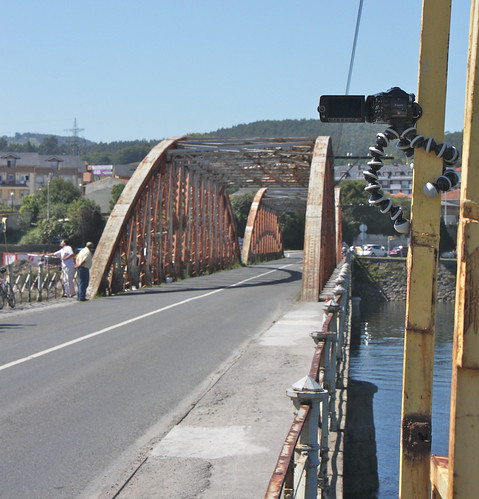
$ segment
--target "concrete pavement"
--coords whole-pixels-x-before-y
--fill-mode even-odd
[[[263,498],[286,436],[293,421],[293,404],[286,394],[286,389],[309,373],[315,345],[309,334],[321,328],[323,320],[323,303],[294,302],[282,317],[248,344],[226,371],[220,374],[217,381],[179,423],[151,447],[137,467],[131,470],[129,478],[105,488],[98,497],[102,499],[117,497],[122,499],[151,498],[174,499]],[[340,498],[342,464],[341,433],[330,432],[331,467],[339,471],[332,485]],[[342,407],[337,411],[343,429],[345,416],[345,390],[339,390],[337,398]],[[24,308],[33,310],[46,306],[64,306],[66,300],[55,304],[34,304]]]
[[[123,499],[150,498],[188,499],[193,498],[263,498],[285,438],[293,420],[293,404],[284,391],[294,383],[308,374],[315,345],[309,334],[321,327],[323,315],[323,304],[296,302],[285,315],[251,343],[240,357],[186,416],[151,451],[145,460],[119,492],[110,491],[103,497],[118,497]]]

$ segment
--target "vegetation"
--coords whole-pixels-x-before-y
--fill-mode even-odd
[[[368,233],[373,234],[392,235],[396,234],[393,224],[388,215],[381,214],[377,208],[369,205],[369,195],[364,189],[365,185],[363,181],[355,180],[346,180],[341,182],[341,201],[343,238],[348,244],[352,244],[353,240],[359,233],[359,226],[364,223],[368,228]],[[405,218],[409,218],[410,214],[410,198],[395,196],[391,198],[394,204],[402,207]]]
[[[357,180],[347,180],[341,182],[342,229],[343,233],[343,240],[351,245],[353,241],[359,234],[359,225],[364,224],[368,227],[367,231],[371,234],[392,235],[397,235],[392,222],[387,214],[381,214],[376,207],[369,206],[368,200],[370,195],[364,190],[364,182]],[[441,218],[440,227],[440,241],[439,248],[440,252],[453,250],[456,246],[455,242]],[[402,207],[405,218],[410,219],[411,199],[404,196],[392,196],[391,199],[394,204]]]
[[[282,212],[279,218],[279,223],[283,241],[284,248],[289,249],[303,249],[304,241],[305,219],[305,213],[300,213],[296,212],[292,213]]]
[[[283,246],[288,249],[302,249],[304,240],[304,231],[305,217],[304,213],[292,213],[282,212],[279,216],[279,223],[281,232],[283,239]],[[250,209],[254,196],[253,192],[245,194],[232,196],[231,200],[233,212],[235,216],[239,237],[243,237],[245,230]]]
[[[246,193],[248,194],[237,195],[231,197],[231,201],[233,212],[235,216],[236,223],[239,237],[243,237],[245,230],[250,209],[252,203],[254,198],[254,193]]]
[[[48,186],[44,186],[37,194],[29,194],[24,197],[20,211],[24,216],[22,221],[25,228],[20,244],[47,243],[58,243],[61,238],[68,238],[75,247],[83,245],[89,240],[96,244],[99,240],[104,226],[104,222],[101,216],[100,208],[92,201],[81,197],[81,193],[73,184],[60,178],[53,178]],[[30,223],[25,223],[26,219]]]
[[[368,148],[375,143],[375,133],[385,130],[386,126],[368,123],[356,124],[349,123],[345,124],[323,123],[315,119],[290,120],[266,120],[243,124],[206,133],[190,133],[196,137],[240,138],[249,137],[304,137],[331,136],[335,155],[342,156],[349,154],[356,156],[367,156]],[[108,143],[97,143],[80,138],[56,136],[31,133],[18,133],[13,137],[0,137],[0,151],[19,152],[38,152],[42,154],[69,154],[77,149],[82,159],[91,164],[129,164],[141,161],[146,155],[160,140],[149,140],[116,141]],[[455,146],[462,151],[462,131],[451,132],[446,132],[445,142]],[[386,152],[391,155],[398,155],[394,147]]]
[[[109,204],[110,210],[113,210],[114,207],[124,189],[126,184],[118,184],[114,186],[113,187],[111,191],[111,198]]]
[[[242,124],[229,128],[203,134],[194,134],[197,136],[226,138],[231,137],[308,137],[327,136],[331,137],[335,155],[344,156],[351,154],[355,156],[367,156],[369,147],[375,144],[375,136],[377,132],[382,131],[388,126],[368,123],[357,124],[351,123],[342,124],[330,123],[323,123],[318,120],[310,119],[302,119],[300,120],[271,120],[259,121],[247,124]],[[451,145],[455,145],[461,152],[462,148],[462,132],[446,132],[445,142]],[[397,155],[397,150],[393,147],[385,151],[390,155]]]

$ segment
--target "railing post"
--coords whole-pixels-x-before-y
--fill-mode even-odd
[[[14,293],[14,286],[13,288],[15,281],[14,279],[13,264],[10,263],[8,266],[9,284],[10,282],[12,292]]]
[[[326,499],[329,495],[328,462],[329,462],[329,431],[328,420],[330,404],[330,399],[328,399],[328,394],[326,393],[322,401],[321,408],[321,418],[318,425],[321,429],[320,446],[320,467],[318,477],[318,486],[322,492],[322,498]]]
[[[44,263],[43,259],[39,261],[38,280],[38,294],[37,301],[40,302],[42,301],[43,283],[43,271]]]
[[[339,303],[337,340],[336,373],[336,384],[337,388],[343,387],[343,383],[340,372],[343,359],[347,316],[349,297],[350,275],[350,266],[348,262],[345,262],[338,276],[335,281],[337,286],[334,290],[334,294],[340,296]]]
[[[28,275],[24,283],[22,291],[22,293],[26,285],[28,285],[27,291],[28,293],[28,302],[31,303],[32,299],[32,284],[34,280],[33,275],[32,265],[30,264],[29,268]]]
[[[341,297],[340,304],[339,326],[339,330],[341,338],[341,347],[342,345],[346,328],[346,319],[347,315],[348,301],[350,282],[350,264],[346,262],[343,266],[338,276],[335,281],[339,289]],[[338,360],[341,358],[338,356]]]
[[[328,391],[323,389],[312,377],[306,376],[294,384],[287,390],[287,394],[292,400],[297,411],[302,404],[308,404],[311,408],[300,438],[300,450],[307,452],[306,473],[304,493],[305,499],[315,499],[318,495],[318,468],[320,464],[319,455],[318,429],[320,418],[320,404],[323,403],[323,418],[325,413],[325,405],[326,407],[326,421],[327,418]],[[321,486],[327,485],[327,475],[324,471],[324,477],[321,475]]]
[[[328,427],[328,413],[329,415],[329,423],[331,431],[336,431],[337,427],[337,417],[335,407],[336,394],[335,379],[336,368],[335,365],[335,350],[333,347],[336,343],[336,333],[333,331],[315,331],[310,334],[316,345],[320,342],[324,342],[323,352],[321,356],[320,367],[322,374],[322,386],[327,390],[329,395],[328,410],[326,414],[326,418],[322,418],[322,426],[321,424],[322,434]]]

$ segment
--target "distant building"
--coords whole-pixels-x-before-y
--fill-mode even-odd
[[[413,166],[405,165],[384,165],[378,173],[378,182],[380,183],[382,192],[390,196],[406,196],[411,197],[412,193],[413,170]],[[457,224],[459,217],[460,181],[459,184],[449,192],[441,194],[441,205],[443,218],[446,224]],[[334,167],[334,172],[335,184],[342,180],[360,180],[366,182],[362,173],[370,168],[366,164],[358,165],[339,165]],[[460,167],[455,170],[460,180],[461,174],[461,169]]]
[[[129,180],[135,171],[138,166],[138,164],[128,164],[126,165],[113,165],[113,176],[118,179],[127,180]]]
[[[10,205],[17,206],[22,203],[22,198],[26,195],[35,193],[44,186],[53,178],[60,178],[71,183],[77,187],[81,186],[83,173],[86,169],[85,163],[79,157],[71,155],[42,155],[37,153],[9,152],[2,152],[0,156],[0,203]]]
[[[100,206],[101,212],[105,214],[111,212],[110,208],[111,192],[113,187],[118,184],[126,185],[126,181],[110,177],[105,177],[100,180],[95,181],[85,186],[85,192],[84,197],[93,201]]]
[[[383,192],[390,195],[395,195],[399,193],[408,194],[412,194],[412,180],[413,170],[410,165],[384,165],[379,172],[379,176],[378,180],[382,187]],[[335,175],[335,182],[342,180],[364,180],[363,173],[369,169],[366,163],[352,166],[346,165],[339,165],[334,167]]]
[[[109,165],[88,165],[83,177],[83,184],[86,185],[105,178],[116,178],[116,179],[128,181],[131,177],[138,166],[136,163],[124,165],[119,164]]]

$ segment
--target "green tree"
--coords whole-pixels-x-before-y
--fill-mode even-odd
[[[118,164],[126,164],[140,162],[148,153],[151,148],[147,145],[136,145],[134,146],[126,147],[112,154],[113,163]]]
[[[62,153],[60,151],[57,137],[53,136],[49,136],[43,140],[38,149],[39,154],[58,154]]]
[[[107,152],[91,152],[86,155],[85,155],[83,159],[85,159],[90,163],[88,164],[97,165],[108,165],[113,163],[112,159],[111,158],[111,154]]]
[[[49,218],[62,219],[67,217],[68,206],[75,200],[81,197],[80,190],[71,183],[60,178],[55,177],[50,181],[49,186],[45,185],[35,194],[29,194],[23,197],[20,213],[31,213],[33,223],[40,219]]]
[[[369,194],[364,190],[365,182],[357,180],[347,180],[340,183],[341,192],[342,226],[343,238],[348,244],[352,244],[353,240],[359,233],[359,225],[364,224],[368,227],[367,232],[371,234],[396,235],[394,225],[390,218],[389,214],[381,214],[377,207],[369,205]],[[400,197],[396,196],[391,198],[394,205],[398,205],[402,207],[405,218],[409,218],[410,210],[410,199],[406,197]]]
[[[34,194],[28,194],[23,197],[22,202],[20,209],[20,213],[31,213],[31,219],[32,223],[37,222],[40,210],[40,205],[38,196]]]
[[[282,212],[279,217],[279,223],[283,241],[283,247],[289,249],[303,249],[304,243],[305,221],[305,213],[292,213]]]
[[[41,244],[41,237],[40,228],[39,230],[38,226],[27,231],[21,238],[19,242],[19,244],[23,245],[34,244]]]
[[[50,180],[49,188],[45,185],[38,193],[41,204],[47,204],[47,197],[49,194],[50,204],[54,204],[58,203],[69,204],[80,197],[82,196],[78,188],[70,182],[59,177],[55,177]]]
[[[304,242],[305,213],[293,213],[283,212],[279,214],[279,224],[284,247],[290,249],[302,249]],[[254,192],[240,195],[231,195],[231,202],[238,230],[238,236],[243,237],[245,230],[249,213],[255,195]]]
[[[114,210],[113,209],[119,198],[124,189],[126,184],[117,184],[115,185],[114,185],[111,191],[111,198],[109,204],[110,210]]]
[[[29,140],[24,146],[24,151],[22,152],[36,152],[37,150],[37,149]]]
[[[105,223],[101,215],[100,208],[91,200],[83,198],[78,198],[68,207],[68,216],[73,228],[73,233],[71,237],[72,241],[75,245],[82,246],[86,244],[86,242],[91,241],[96,245],[100,239]]]
[[[74,233],[73,224],[67,220],[59,220],[51,218],[40,221],[36,231],[40,239],[39,243],[46,244],[58,244],[63,237],[71,240]]]
[[[231,201],[233,212],[235,216],[238,233],[238,237],[243,237],[245,230],[249,213],[255,194],[251,193],[244,194],[235,196],[231,196]]]

